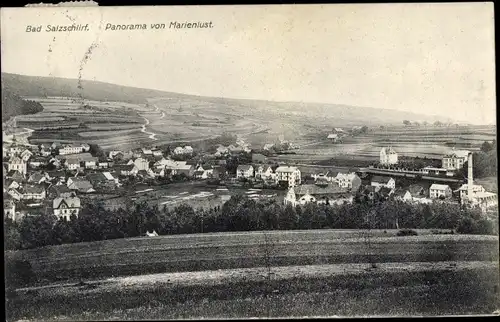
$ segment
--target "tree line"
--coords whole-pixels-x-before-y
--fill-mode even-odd
[[[312,203],[300,206],[283,205],[273,200],[253,200],[241,195],[233,196],[225,204],[209,209],[196,209],[184,203],[172,209],[165,207],[161,208],[143,203],[116,210],[107,210],[101,203],[93,204],[85,204],[78,217],[73,216],[69,221],[57,219],[54,215],[48,214],[27,217],[17,223],[7,219],[5,223],[5,249],[26,249],[59,244],[96,241],[141,236],[154,230],[160,235],[217,232],[272,230],[317,229],[447,229],[466,234],[497,234],[497,225],[483,217],[479,210],[467,208],[454,204],[439,202],[431,204],[410,204],[394,200],[369,202],[357,198],[353,204],[346,203],[342,205],[328,205]]]

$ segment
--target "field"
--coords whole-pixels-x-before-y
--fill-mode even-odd
[[[246,195],[251,198],[272,198],[281,202],[286,192],[282,190],[250,189],[238,187],[208,186],[202,182],[186,182],[184,183],[176,183],[165,186],[159,186],[137,185],[134,189],[127,197],[116,197],[104,200],[105,207],[112,209],[123,208],[127,200],[132,200],[138,203],[145,201],[152,205],[157,205],[161,210],[164,206],[171,208],[184,203],[189,205],[196,209],[201,208],[212,208],[221,205],[233,195],[239,194]],[[101,199],[101,196],[95,195],[96,198]]]
[[[308,163],[335,158],[366,161],[376,159],[382,146],[392,146],[400,155],[439,158],[450,151],[452,147],[478,150],[483,141],[492,141],[496,136],[496,126],[456,126],[444,127],[426,126],[405,128],[401,126],[387,126],[381,130],[375,123],[366,134],[345,138],[343,143],[333,144],[326,139],[334,125],[349,129],[351,125],[364,125],[369,123],[359,122],[355,124],[348,120],[343,123],[337,119],[334,123],[330,117],[321,117],[297,111],[298,107],[279,103],[209,98],[190,96],[151,98],[144,104],[85,100],[92,108],[83,108],[76,100],[69,98],[28,98],[40,102],[44,108],[43,112],[33,115],[22,115],[17,117],[18,126],[37,129],[30,140],[35,143],[70,140],[99,144],[104,150],[133,148],[143,145],[188,144],[216,137],[226,132],[236,135],[248,142],[255,149],[262,148],[265,143],[274,143],[280,136],[300,147],[293,154],[276,156],[274,160],[295,163]],[[42,127],[67,127],[60,130],[42,129]],[[76,128],[83,123],[84,127]]]
[[[419,236],[397,237],[395,231],[315,230],[311,231],[283,231],[185,235],[127,239],[46,247],[40,249],[10,253],[6,255],[28,260],[41,281],[39,285],[18,289],[8,306],[13,319],[147,319],[287,316],[378,315],[395,315],[408,314],[425,315],[440,314],[491,313],[498,308],[498,236],[436,235],[427,230],[419,230]]]

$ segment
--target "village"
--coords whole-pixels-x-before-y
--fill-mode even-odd
[[[21,135],[9,137],[9,141],[3,143],[4,216],[18,222],[22,217],[48,213],[53,214],[59,219],[70,220],[72,215],[78,216],[84,200],[98,200],[106,194],[118,194],[134,201],[137,195],[160,188],[168,193],[170,183],[203,182],[209,190],[227,191],[227,187],[251,187],[248,197],[256,199],[278,196],[275,194],[258,194],[262,189],[279,191],[283,204],[295,206],[313,203],[334,205],[353,202],[354,198],[361,196],[367,200],[391,198],[409,203],[451,202],[480,208],[485,213],[497,205],[497,195],[474,183],[471,151],[453,149],[448,155],[442,155],[442,167],[422,166],[418,169],[409,167],[392,147],[382,147],[379,159],[367,168],[328,170],[305,174],[298,165],[272,163],[266,155],[275,144],[266,144],[257,152],[241,139],[228,146],[220,144],[212,149],[213,153],[198,151],[187,145],[164,149],[156,147],[145,147],[128,151],[115,150],[104,152],[96,145],[54,142],[50,144],[33,145],[28,143],[29,130]],[[456,173],[463,168],[468,163],[466,182],[456,179]],[[423,176],[431,180],[428,186],[419,184]],[[193,198],[205,198],[212,193],[196,194]],[[336,129],[335,141],[343,130]],[[220,202],[227,201],[231,196],[227,195]],[[284,142],[288,147],[294,145]],[[333,134],[326,139],[332,140]]]

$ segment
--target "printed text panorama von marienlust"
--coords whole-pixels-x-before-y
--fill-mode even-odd
[[[101,27],[96,28],[101,28],[105,31],[141,30],[185,29],[208,29],[214,27],[212,21],[198,21],[186,22],[172,21],[165,23],[151,23],[147,24],[143,23],[133,24],[117,24],[107,23]],[[48,25],[26,25],[26,32],[73,32],[90,31],[89,24],[56,25],[46,24]]]

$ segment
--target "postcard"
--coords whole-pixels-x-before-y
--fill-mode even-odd
[[[6,273],[7,321],[64,320],[129,320],[352,317],[490,315],[499,314],[499,262],[494,19],[493,3],[423,3],[415,4],[344,4],[102,7],[94,5],[1,8],[2,119],[4,234]]]

